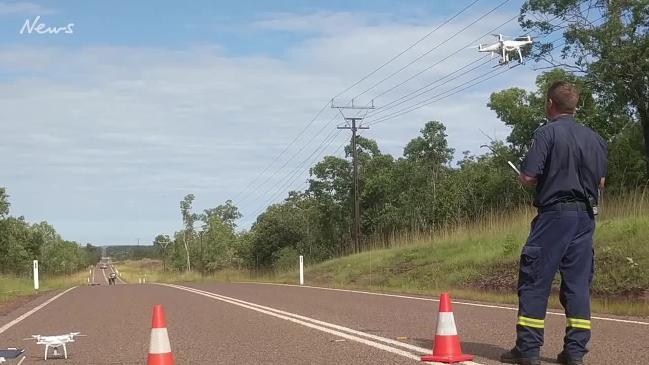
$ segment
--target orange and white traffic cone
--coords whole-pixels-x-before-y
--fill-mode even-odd
[[[164,311],[162,305],[154,305],[153,312],[152,324],[149,353],[147,361],[147,365],[174,365],[174,359],[171,350],[167,329]]]
[[[473,360],[474,355],[465,355],[462,353],[461,346],[454,319],[450,297],[448,293],[442,293],[440,297],[439,312],[437,326],[432,355],[426,355],[421,357],[421,361],[430,362],[454,363]]]

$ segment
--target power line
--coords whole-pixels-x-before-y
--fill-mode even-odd
[[[498,30],[509,23],[518,18],[518,14],[502,23],[496,27],[488,31],[479,37],[475,39],[463,46],[458,49],[454,52],[443,59],[428,67],[416,73],[405,80],[388,89],[385,90],[374,97],[375,99],[388,93],[410,81],[418,76],[442,63],[442,62],[459,53],[480,40],[485,37]]]
[[[386,81],[407,68],[435,50],[455,37],[463,32],[467,29],[486,17],[503,6],[512,0],[504,0],[494,8],[489,11],[473,21],[466,26],[449,37],[442,42],[438,44],[434,47],[405,65],[399,69],[378,82],[373,85],[367,89],[356,95],[353,99],[355,99],[373,89],[377,86]]]
[[[269,205],[282,194],[285,189],[293,184],[299,177],[300,173],[305,171],[304,166],[320,158],[326,149],[334,141],[341,131],[333,129],[323,140],[320,144],[313,152],[294,168],[291,174],[280,187],[278,182],[269,191],[276,188],[270,199],[266,203],[261,205],[253,214],[255,217],[259,214]],[[320,151],[314,160],[313,156],[319,151]],[[311,168],[310,164],[307,169],[307,170]]]
[[[372,117],[381,114],[407,102],[417,98],[420,96],[430,92],[439,88],[472,72],[486,65],[491,62],[491,59],[487,59],[486,61],[475,66],[466,71],[461,73],[456,77],[446,82],[430,88],[429,87],[436,84],[470,65],[482,60],[488,56],[485,55],[455,71],[454,72],[436,80],[430,83],[425,86],[407,94],[404,96],[389,103],[387,107],[381,107],[375,112],[370,114]],[[423,91],[417,92],[424,89],[428,89]]]
[[[469,84],[469,86],[461,90],[465,90],[470,87],[477,85],[487,80],[499,75],[505,72],[502,72],[498,73],[486,79],[475,82],[475,80],[488,76],[496,71],[498,69],[492,69],[492,70],[482,75],[477,78],[461,84],[454,87],[450,89],[423,100],[415,104],[377,119],[371,121],[370,126],[386,121],[419,109],[423,107],[432,103],[436,102],[439,97],[449,92],[462,87],[463,86]],[[508,71],[510,69],[508,68],[504,71]]]
[[[436,89],[449,82],[457,79],[471,71],[468,71],[463,73],[443,84],[417,94],[409,98],[408,97],[442,80],[468,66],[478,61],[483,58],[479,58],[474,61],[446,76],[440,79],[434,81],[397,99],[390,102],[380,108],[378,108],[376,112],[369,113],[373,116],[380,114],[392,109],[397,106],[414,99],[424,94]],[[377,98],[392,90],[440,63],[439,62],[423,70],[417,74],[413,75],[412,77],[374,97]],[[472,44],[478,41],[483,37],[499,29],[516,18],[517,17],[513,17],[473,41],[468,43],[468,45]],[[467,47],[461,47],[455,52],[444,59],[447,59],[465,49]],[[471,69],[472,70],[477,69],[490,62],[489,60],[479,66]],[[395,103],[406,98],[403,102]],[[557,40],[550,42],[553,43]],[[552,19],[553,21],[556,17]],[[482,57],[487,57],[486,55]]]
[[[287,160],[277,169],[260,184],[261,187],[270,181],[284,168],[296,157],[319,135],[336,119],[335,114],[330,120],[323,124],[317,133],[313,134],[309,140],[295,153],[290,156],[288,160]],[[261,197],[260,191],[255,191],[245,196],[241,201],[241,204],[247,202],[249,198],[254,197]]]
[[[303,135],[305,131],[309,129],[311,125],[315,122],[322,112],[327,109],[329,103],[326,103],[316,114],[314,117],[291,141],[263,170],[241,190],[237,193],[233,199],[234,201],[245,191],[249,188],[265,173],[274,165],[299,138]]]
[[[466,49],[468,47],[479,41],[483,38],[497,31],[501,28],[519,17],[516,15],[502,23],[496,27],[484,33],[484,34],[468,43],[443,59],[428,67],[413,75],[407,79],[373,97],[376,99],[386,94],[399,87],[418,76],[427,71],[435,67],[444,61]],[[427,87],[427,85],[412,92],[406,96],[410,95],[415,92]],[[395,102],[393,101],[386,104],[382,107],[385,107]],[[551,22],[559,17],[556,16],[548,21]],[[377,112],[377,114],[381,112],[380,108]],[[557,25],[560,25],[565,22],[562,22]],[[396,100],[404,98],[404,97],[401,98]]]
[[[502,71],[483,79],[473,82],[466,82],[437,95],[419,102],[409,107],[380,118],[371,122],[369,125],[375,125],[411,112],[433,103],[440,101],[475,86],[494,78],[512,69],[521,65],[520,63],[512,67],[509,67]],[[493,73],[493,70],[476,78],[480,79]],[[553,49],[561,45],[553,45],[552,49]],[[449,92],[455,89],[459,89],[450,93]]]
[[[368,125],[375,125],[408,113],[421,108],[432,103],[438,102],[468,89],[477,85],[485,82],[503,74],[516,67],[522,64],[518,64],[512,67],[509,67],[497,73],[493,74],[497,69],[494,69],[480,76],[473,80],[458,85],[454,87],[406,108],[373,121]],[[332,138],[326,137],[320,145],[321,147],[328,140],[323,148],[317,147],[295,170],[291,177],[287,180],[289,184],[285,184],[276,191],[276,193],[267,204],[261,206],[261,209],[254,214],[257,215],[284,190],[284,188],[295,182],[295,179],[291,181],[290,179],[296,177],[300,172],[299,168],[306,164],[313,155],[319,150],[322,150],[317,158],[320,158],[325,149],[333,142],[339,133],[336,133]],[[556,40],[549,43],[553,45],[552,50],[558,47],[562,44],[553,44]],[[344,146],[346,142],[344,142],[334,153]],[[480,59],[467,64],[469,65],[474,63]],[[463,68],[467,66],[466,64]]]
[[[428,37],[438,29],[449,22],[460,14],[465,11],[477,2],[476,0],[463,9],[457,14],[433,30],[400,53],[395,56],[365,76],[360,80],[338,94],[334,98],[343,94],[362,82],[389,64]],[[505,0],[493,9],[482,16],[443,42],[439,44],[434,48],[410,63],[373,86],[362,93],[356,96],[357,97],[370,90],[386,80],[392,77],[415,62],[422,58],[440,46],[452,39],[456,36],[494,11],[506,4],[509,0]],[[409,99],[402,102],[396,103],[412,95],[422,89],[422,88],[408,94],[407,95],[389,103],[390,107],[376,113],[378,114],[384,112],[433,90],[436,88],[432,88]],[[434,65],[412,76],[405,81],[381,93],[380,96],[384,95],[407,82],[411,80],[415,77],[446,60],[452,56],[460,52],[462,48],[454,53],[448,56]],[[374,125],[385,120],[398,116],[394,113],[373,122]],[[293,159],[294,155],[278,170],[266,181],[271,179]],[[515,19],[517,16],[510,19],[501,25],[487,33],[485,35],[496,30]],[[307,125],[294,140],[291,145],[301,136],[308,127]],[[314,139],[312,138],[308,143],[299,150],[296,154],[298,154]],[[469,72],[465,72],[454,78],[454,80],[467,74]],[[423,87],[425,88],[445,78],[443,78]],[[471,69],[472,71],[482,66],[487,63],[484,63],[479,66]],[[459,70],[445,77],[446,78],[450,77],[453,74],[458,72]],[[260,176],[271,167],[269,165]],[[281,153],[283,154],[290,146],[290,145]],[[466,84],[466,83],[456,86],[456,88]],[[396,113],[402,113],[405,111],[402,110]],[[454,90],[452,88],[444,93]],[[308,125],[310,126],[317,117]],[[458,91],[459,92],[468,88],[468,87]],[[439,96],[445,94],[443,93],[436,95]],[[248,186],[249,188],[252,184],[251,182]],[[312,156],[318,149],[317,147]],[[447,84],[447,82],[439,86]],[[323,109],[318,114],[322,113]],[[496,74],[492,77],[498,76]],[[477,60],[473,62],[479,62]],[[281,188],[279,192],[281,194]],[[476,41],[480,39],[479,37]],[[474,84],[481,83],[479,82]],[[483,80],[482,82],[487,80]]]
[[[430,36],[442,27],[463,13],[475,4],[481,0],[475,0],[469,4],[462,9],[451,17],[449,18],[412,44],[374,70],[367,74],[359,80],[336,95],[333,98],[340,96],[353,88],[370,77],[383,68],[391,63],[421,42]]]
[[[442,27],[447,24],[473,6],[480,0],[474,0],[466,6],[422,37],[405,49],[385,62],[380,66],[369,73],[353,84],[342,91],[335,95],[332,99],[337,97],[343,94],[367,79],[400,57],[408,51],[429,37]],[[327,102],[316,114],[311,120],[268,165],[252,180],[247,183],[244,188],[237,193],[233,199],[234,201],[239,197],[263,176],[311,126],[318,118],[323,111],[328,107],[329,103]]]
[[[361,235],[360,222],[360,194],[358,176],[358,155],[356,146],[357,142],[357,131],[363,129],[369,129],[369,127],[360,125],[365,117],[366,116],[345,117],[343,110],[346,107],[337,107],[332,104],[332,108],[337,108],[343,117],[347,125],[342,127],[338,127],[339,130],[348,129],[352,131],[352,136],[351,140],[352,152],[353,178],[353,187],[354,213],[353,217],[354,225],[354,250],[359,250],[360,248]],[[372,106],[360,108],[361,110],[365,109],[367,111],[374,108],[373,103]]]

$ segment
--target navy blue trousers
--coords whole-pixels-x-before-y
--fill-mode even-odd
[[[595,220],[587,210],[557,210],[539,213],[532,222],[530,235],[521,252],[518,287],[519,304],[516,349],[526,357],[539,357],[544,335],[544,322],[551,285],[558,270],[561,276],[560,299],[566,313],[566,330],[564,340],[564,352],[572,359],[581,359],[587,352],[586,346],[591,337],[590,306],[590,288],[594,271],[593,235],[595,228]]]

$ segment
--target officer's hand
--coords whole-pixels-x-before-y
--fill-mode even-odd
[[[519,176],[519,180],[523,185],[528,186],[533,186],[537,184],[537,180],[535,177],[531,177],[523,173],[522,172]]]

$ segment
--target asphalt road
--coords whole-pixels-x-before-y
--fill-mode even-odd
[[[77,330],[85,335],[69,346],[70,360],[47,360],[52,363],[81,364],[145,364],[148,347],[152,305],[161,303],[165,307],[171,344],[177,364],[416,364],[419,354],[430,351],[436,320],[437,302],[430,299],[379,295],[302,287],[255,284],[208,284],[179,286],[133,284],[108,286],[98,268],[93,274],[101,285],[79,287],[67,292],[8,329],[7,324],[51,298],[53,294],[38,299],[0,319],[0,347],[19,346],[27,349],[27,359],[23,364],[43,364],[43,349],[31,341],[21,340],[33,334],[60,334]],[[476,355],[476,364],[497,364],[497,356],[512,345],[516,312],[510,309],[455,302],[454,311],[464,351]],[[593,319],[594,330],[588,364],[649,364],[649,323],[621,322],[604,319]],[[548,314],[544,355],[551,358],[559,351],[565,320],[562,316]]]

